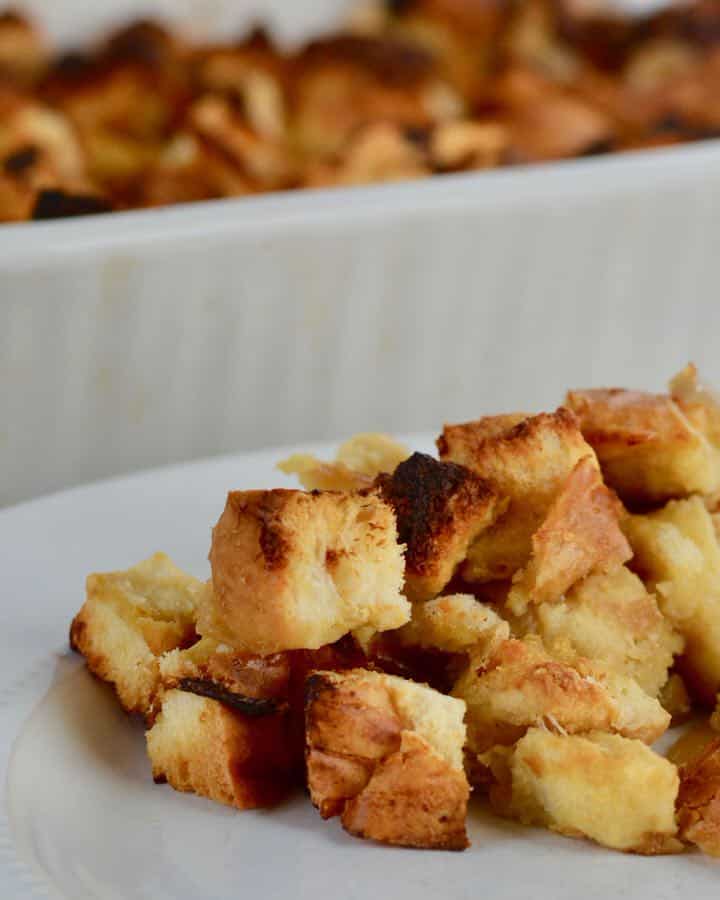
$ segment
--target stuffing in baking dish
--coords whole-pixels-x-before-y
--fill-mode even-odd
[[[297,188],[376,183],[679,143],[717,135],[720,126],[720,7],[712,0],[699,0],[637,19],[573,0],[376,0],[359,4],[343,30],[289,51],[279,48],[262,28],[224,44],[200,44],[153,21],[138,21],[77,52],[58,54],[48,46],[39,27],[17,12],[0,13],[0,221],[12,222],[163,205]]]

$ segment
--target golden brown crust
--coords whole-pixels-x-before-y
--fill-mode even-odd
[[[528,563],[532,548],[531,540],[574,466],[585,457],[595,460],[593,450],[582,438],[575,415],[561,407],[556,412],[527,417],[516,415],[490,417],[462,425],[446,426],[437,443],[441,457],[468,467],[489,483],[493,490],[509,501],[507,510],[492,527],[482,532],[472,545],[461,574],[469,583],[507,579]]]
[[[570,837],[587,837],[609,848],[649,855],[678,852],[682,848],[675,836],[677,830],[674,807],[678,789],[678,776],[674,766],[638,741],[600,732],[592,732],[584,736],[560,735],[536,728],[530,730],[514,749],[493,760],[495,773],[499,780],[489,795],[495,811],[525,823],[545,826]]]
[[[453,689],[453,694],[464,699],[467,705],[468,747],[473,753],[481,754],[496,746],[513,744],[531,727],[538,725],[563,733],[575,734],[598,730],[617,733],[651,743],[668,728],[670,716],[631,679],[606,670],[579,657],[572,656],[566,660],[551,657],[537,638],[529,637],[522,640],[509,639],[496,646],[487,658],[471,659],[470,664]]]
[[[394,509],[397,519],[399,540],[406,545],[405,562],[405,594],[412,601],[428,600],[437,595],[449,583],[456,568],[465,558],[468,546],[480,532],[491,525],[502,507],[495,492],[472,471],[460,465],[438,461],[426,454],[416,453],[397,466],[392,475],[380,478],[379,483],[382,494]]]
[[[263,654],[298,648],[314,649],[334,642],[350,631],[367,626],[377,631],[401,626],[409,617],[409,603],[402,597],[403,557],[392,510],[377,494],[317,493],[280,490],[230,492],[224,512],[213,531],[210,557],[213,590],[199,611],[198,630],[245,652]]]
[[[592,459],[587,457],[578,462],[554,500],[542,525],[532,536],[532,555],[529,565],[518,578],[515,590],[521,594],[518,599],[523,606],[526,597],[530,602],[539,603],[558,600],[574,584],[595,570],[610,570],[627,561],[633,554],[620,526],[620,518],[624,511],[616,496],[603,484],[602,477]],[[516,614],[523,611],[515,607]]]
[[[123,707],[129,712],[151,716],[160,678],[158,659],[163,653],[190,645],[196,638],[194,626],[195,609],[204,588],[200,582],[177,569],[165,554],[156,554],[149,559],[123,572],[90,575],[87,580],[87,594],[85,603],[72,622],[70,633],[70,647],[84,656],[88,667],[96,676],[112,684]]]
[[[720,738],[709,745],[699,759],[681,768],[680,773],[681,782],[677,802],[677,811],[680,835],[684,840],[696,845],[707,854],[720,857]]]
[[[404,731],[401,736],[400,747],[375,768],[365,786],[347,802],[342,813],[342,824],[347,831],[359,837],[394,845],[449,850],[465,850],[469,845],[465,824],[465,814],[470,791],[468,783],[463,773],[452,769],[423,739],[413,732]]]
[[[573,586],[562,600],[552,603],[533,605],[522,615],[510,617],[515,635],[538,634],[551,652],[571,651],[598,663],[609,670],[631,677],[651,696],[657,696],[676,655],[683,649],[683,639],[659,610],[655,595],[649,594],[639,577],[622,566],[610,572],[598,572],[587,577]]]
[[[395,677],[359,670],[343,674],[316,672],[308,678],[306,690],[306,756],[308,780],[312,801],[324,818],[340,815],[343,826],[353,834],[387,843],[430,848],[463,849],[467,846],[465,818],[469,789],[462,767],[463,705],[430,689]]]
[[[247,716],[217,701],[180,690],[169,690],[164,696],[161,708],[147,735],[147,746],[155,781],[167,782],[178,791],[191,792],[240,809],[272,806],[283,800],[298,781],[297,761],[289,750],[287,717],[282,714]]]
[[[294,454],[278,463],[277,468],[289,475],[296,475],[305,490],[357,491],[371,488],[376,477],[384,473],[392,473],[400,463],[410,455],[408,448],[386,435],[372,432],[356,434],[339,447],[334,462],[325,462],[309,454]]]
[[[579,418],[584,436],[596,451],[607,483],[616,490],[622,498],[633,503],[654,503],[696,492],[707,494],[716,491],[720,485],[720,460],[705,436],[694,426],[670,396],[617,389],[569,391],[566,402]]]

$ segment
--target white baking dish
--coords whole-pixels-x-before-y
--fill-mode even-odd
[[[567,387],[611,383],[655,387],[690,358],[720,382],[715,340],[720,322],[720,147],[716,141],[674,149],[469,175],[446,176],[413,184],[271,195],[160,210],[0,227],[0,504],[94,477],[198,455],[343,435],[358,429],[422,430],[491,410],[554,407]],[[49,7],[37,2],[61,38],[82,31],[82,14],[90,31],[144,9],[177,13],[181,20],[197,24],[217,9],[217,24],[227,27],[249,3],[116,2],[106,7],[62,0]],[[287,38],[316,27],[341,5],[327,0],[292,4],[264,3],[273,22],[285,13]]]

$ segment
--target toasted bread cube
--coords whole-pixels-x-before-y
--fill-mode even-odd
[[[577,463],[586,456],[595,464],[593,449],[584,441],[572,412],[562,408],[554,413],[525,417],[517,415],[490,417],[462,425],[446,426],[438,442],[441,458],[466,466],[481,476],[501,497],[510,499],[507,510],[492,527],[482,532],[471,546],[461,574],[468,582],[485,582],[510,578],[529,561],[532,548],[531,539],[545,518],[559,491]]]
[[[280,470],[289,475],[297,475],[305,490],[360,490],[370,487],[377,476],[383,473],[392,473],[400,463],[411,454],[407,448],[386,435],[375,433],[362,433],[354,436],[339,447],[335,462],[324,462],[309,454],[295,454],[277,464]]]
[[[632,556],[632,552],[619,524],[623,509],[616,497],[604,484],[599,470],[591,457],[585,457],[576,464],[553,502],[542,524],[532,536],[532,553],[529,564],[515,576],[515,582],[508,598],[508,605],[515,615],[523,614],[529,603],[539,604],[550,601],[557,601],[575,584],[593,571],[608,571],[618,567]]]
[[[308,780],[312,801],[325,819],[339,814],[344,828],[355,835],[386,843],[427,848],[464,849],[468,844],[464,825],[469,789],[463,769],[464,703],[439,693],[425,686],[396,677],[362,669],[343,673],[317,672],[308,678],[306,693],[306,755]]]
[[[496,745],[512,745],[532,726],[542,724],[562,733],[583,733],[595,730],[611,731],[652,743],[668,728],[670,718],[657,701],[644,693],[633,679],[603,669],[577,656],[565,661],[555,658],[547,652],[538,638],[530,636],[522,640],[509,639],[497,646],[488,657],[471,657],[469,665],[454,687],[453,694],[465,700],[467,707],[468,749],[480,755]]]
[[[699,496],[683,500],[671,501],[663,508],[649,514],[631,516],[624,525],[635,555],[632,565],[656,593],[660,609],[685,640],[685,650],[678,662],[678,669],[693,696],[705,705],[713,706],[720,684],[720,549],[711,516]]]
[[[531,606],[525,614],[511,621],[515,634],[538,634],[551,653],[569,650],[606,668],[633,678],[651,696],[656,697],[666,681],[674,658],[683,648],[682,638],[660,611],[655,595],[648,593],[642,581],[624,565],[611,572],[599,572],[591,575],[574,585],[560,601]]]
[[[698,759],[683,766],[680,770],[680,787],[677,802],[678,823],[682,839],[696,845],[704,852],[710,855],[720,857],[720,737],[708,745]]]
[[[675,804],[679,781],[676,767],[639,741],[601,732],[593,732],[582,736],[554,734],[540,728],[532,728],[518,743],[509,760],[509,784],[501,785],[491,791],[491,803],[498,812],[527,824],[541,825],[571,837],[586,837],[609,848],[645,854],[674,852],[682,849],[676,839]]]
[[[0,76],[9,82],[27,85],[34,82],[47,64],[49,53],[39,29],[25,16],[6,8],[0,15]]]
[[[375,494],[313,493],[291,490],[230,492],[224,512],[213,531],[210,555],[213,591],[199,611],[198,631],[247,653],[266,654],[296,648],[317,649],[356,629],[366,628],[378,631],[400,627],[410,618],[410,605],[401,593],[404,567],[403,549],[398,542],[395,516],[390,506]]]
[[[491,607],[480,602],[472,595],[456,593],[413,605],[411,621],[396,633],[403,644],[454,653],[461,653],[480,648],[486,653],[499,642],[508,639],[510,632],[509,625]]]
[[[90,575],[87,580],[87,599],[72,623],[70,634],[71,646],[85,657],[88,667],[93,674],[112,684],[122,705],[128,711],[149,716],[159,684],[159,657],[165,652],[189,645],[196,637],[194,626],[197,605],[205,587],[201,582],[179,570],[165,554],[159,553],[126,571]]]
[[[670,381],[670,389],[672,398],[698,430],[705,435],[715,447],[720,446],[720,401],[715,391],[700,380],[696,367],[691,362]]]
[[[261,715],[271,713],[287,706],[291,675],[291,657],[288,653],[259,656],[239,653],[208,638],[203,638],[188,648],[167,652],[159,659],[159,668],[163,689],[168,690],[176,688],[223,702],[230,707],[244,713]]]
[[[382,476],[378,482],[383,495],[396,512],[399,538],[406,546],[405,595],[413,602],[428,600],[438,595],[451,579],[455,571],[467,556],[468,547],[477,536],[491,525],[503,508],[495,492],[469,468],[452,463],[440,462],[425,454],[416,453],[399,464],[391,476]]]
[[[244,809],[274,805],[284,798],[297,778],[297,761],[291,751],[287,731],[287,717],[282,713],[244,714],[221,702],[183,690],[171,689],[164,693],[161,708],[152,726],[147,732],[147,749],[152,764],[153,778],[160,783],[166,781],[178,791],[191,792],[225,804]]]
[[[583,434],[596,451],[607,483],[616,490],[622,499],[634,503],[661,502],[674,497],[684,497],[692,493],[710,494],[720,489],[720,454],[671,397],[621,389],[571,391],[565,402],[578,416]]]

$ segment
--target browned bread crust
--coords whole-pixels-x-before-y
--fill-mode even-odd
[[[415,453],[406,460],[400,463],[392,474],[380,477],[379,485],[383,495],[393,508],[397,518],[399,540],[406,545],[405,564],[405,594],[412,601],[428,600],[440,593],[450,580],[457,566],[465,559],[469,545],[481,531],[490,526],[503,507],[496,493],[471,470],[458,464],[438,461],[426,454]]]
[[[247,714],[216,700],[183,690],[171,689],[164,694],[161,709],[147,735],[147,746],[155,781],[168,783],[178,791],[191,792],[240,809],[270,806],[280,802],[298,781],[297,761],[290,749],[287,716],[282,713]]]
[[[671,396],[616,389],[597,389],[568,392],[566,403],[578,416],[583,434],[596,451],[607,483],[625,500],[635,504],[658,503],[674,497],[685,497],[692,493],[710,494],[720,488],[720,457],[705,435],[694,425]]]
[[[720,857],[720,738],[709,744],[698,759],[682,767],[680,771],[680,788],[677,800],[677,811],[680,834],[683,839],[697,846],[705,853]]]
[[[455,686],[453,694],[464,699],[467,705],[468,748],[475,753],[484,753],[495,745],[512,745],[532,726],[541,724],[552,730],[574,734],[598,730],[618,733],[652,743],[668,728],[670,718],[657,701],[645,694],[631,678],[610,672],[577,656],[564,660],[551,656],[537,638],[529,637],[522,640],[510,639],[496,645],[487,658],[471,659],[470,664]]]
[[[468,844],[464,826],[469,789],[462,767],[463,706],[429,688],[391,676],[360,670],[342,674],[316,672],[308,678],[306,698],[306,760],[311,798],[324,818],[340,815],[343,826],[352,833],[386,843],[440,849],[464,849]]]
[[[486,582],[510,578],[529,561],[532,548],[532,536],[540,526],[561,488],[577,463],[586,456],[596,465],[593,451],[583,438],[574,414],[562,407],[554,413],[526,417],[520,414],[488,417],[460,425],[446,425],[437,442],[441,457],[468,467],[486,481],[499,496],[509,501],[507,509],[493,526],[480,533],[471,546],[461,574],[468,582]]]
[[[377,631],[399,627],[409,619],[410,606],[401,593],[404,563],[393,511],[377,494],[322,493],[280,489],[267,491],[230,492],[223,514],[213,531],[210,557],[213,590],[199,610],[198,627],[200,633],[227,643],[243,652],[263,654],[298,648],[315,649],[334,642],[354,629],[367,628]]]
[[[620,518],[624,511],[615,494],[604,485],[601,474],[591,457],[585,457],[576,464],[549,508],[546,518],[531,538],[532,554],[528,566],[519,574],[509,601],[517,614],[522,611],[527,602],[540,603],[559,600],[574,584],[595,570],[606,571],[617,567],[628,560],[633,553],[620,527]]]
[[[164,652],[188,646],[195,640],[194,618],[197,602],[204,589],[202,583],[177,569],[165,554],[156,554],[149,559],[123,572],[90,575],[87,580],[87,594],[85,602],[73,621],[70,630],[70,647],[84,656],[88,667],[98,677],[112,684],[120,702],[127,711],[147,716],[151,715],[160,680],[158,659]]]

